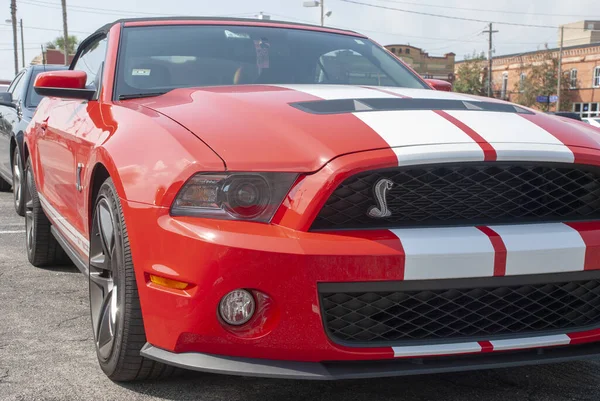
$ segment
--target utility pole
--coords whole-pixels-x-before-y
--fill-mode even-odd
[[[321,26],[324,26],[325,15],[324,0],[320,0],[321,14]]]
[[[23,28],[23,22],[21,18],[19,21],[21,37],[22,57],[22,66],[24,69],[25,65],[25,46]]]
[[[562,69],[563,48],[564,36],[564,26],[561,26],[561,36],[559,52],[558,67],[558,73],[557,82],[558,80],[557,89],[557,99],[556,112],[560,112],[561,92]]]
[[[488,73],[487,96],[491,98],[493,94],[492,91],[492,74],[493,60],[492,56],[493,48],[493,34],[500,31],[493,31],[493,25],[491,22],[489,25],[489,30],[484,31],[481,33],[489,33],[489,40],[488,63]]]
[[[61,0],[62,6],[63,25],[64,41],[64,63],[65,65],[69,65],[68,59],[69,47],[68,29],[67,26],[67,15],[66,0]]]
[[[16,0],[11,0],[10,11],[11,9],[11,18],[13,34],[14,59],[14,64],[15,76],[19,73],[18,63],[17,30],[16,9],[17,11]]]

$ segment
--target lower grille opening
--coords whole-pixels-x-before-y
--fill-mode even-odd
[[[484,340],[499,336],[522,335],[535,335],[553,332],[571,332],[600,326],[600,277],[587,280],[508,285],[476,286],[465,288],[410,289],[393,291],[376,291],[377,284],[369,285],[369,291],[320,291],[325,328],[331,338],[337,342],[372,346],[429,340],[478,339]]]

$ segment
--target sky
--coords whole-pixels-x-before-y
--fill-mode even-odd
[[[500,31],[494,35],[495,56],[542,49],[546,43],[552,47],[557,46],[558,25],[586,19],[600,19],[600,1],[596,0],[493,0],[324,0],[325,10],[333,12],[325,21],[326,26],[351,29],[363,33],[381,44],[409,44],[423,49],[433,55],[442,55],[453,51],[461,60],[465,55],[488,50],[487,35],[480,33],[488,27],[486,22],[498,22],[493,29]],[[272,19],[320,24],[320,8],[304,8],[301,0],[146,0],[142,1],[128,0],[66,0],[69,32],[81,40],[100,26],[120,18],[166,16],[170,15],[254,17],[260,12],[271,15]],[[40,45],[62,35],[62,16],[60,0],[17,0],[17,18],[23,20],[26,65],[41,52]],[[14,63],[11,24],[3,22],[10,17],[9,0],[3,0],[0,9],[0,79],[11,79],[14,75]],[[407,11],[457,18],[475,19],[480,21],[470,21],[411,13]],[[550,26],[549,28],[508,25],[500,22],[518,24]],[[19,37],[19,68],[21,65],[21,45]],[[365,3],[377,6],[373,7],[352,2]]]

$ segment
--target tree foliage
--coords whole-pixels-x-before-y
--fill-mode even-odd
[[[548,111],[556,106],[554,104],[540,103],[536,100],[537,96],[552,96],[557,94],[558,76],[558,55],[553,53],[552,51],[546,50],[531,64],[521,66],[520,75],[524,73],[524,79],[520,79],[515,85],[515,92],[519,93],[516,99],[517,103],[530,107],[534,106],[544,111]],[[569,76],[568,72],[562,71],[563,76],[561,82],[561,110],[569,110],[571,106],[571,100],[569,90]]]
[[[454,84],[454,90],[457,92],[469,94],[480,95],[482,96],[486,94],[485,81],[482,76],[483,70],[483,65],[485,61],[485,57],[481,54],[472,53],[474,54],[470,56],[466,56],[464,61],[457,70],[457,78]]]
[[[62,37],[57,37],[54,41],[46,43],[46,49],[58,49],[64,52],[65,46],[65,42],[64,37],[60,36]],[[73,35],[68,35],[68,45],[67,49],[69,54],[74,54],[78,43],[77,37]]]

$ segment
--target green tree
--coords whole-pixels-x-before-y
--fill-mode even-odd
[[[457,78],[454,84],[454,88],[455,92],[478,95],[485,95],[486,92],[485,87],[485,81],[482,76],[484,63],[485,63],[485,57],[481,54],[472,53],[474,54],[470,56],[466,56],[464,61],[457,70]]]
[[[539,103],[536,101],[537,96],[552,96],[557,94],[558,76],[558,55],[551,51],[546,50],[530,65],[522,65],[520,73],[524,77],[515,84],[515,90],[518,94],[515,102],[530,107],[534,106],[546,112],[555,107],[555,104]],[[570,110],[572,102],[569,89],[569,75],[567,71],[562,71],[561,88],[561,110]]]
[[[46,49],[58,49],[64,52],[65,44],[64,37],[60,36],[62,37],[57,37],[54,41],[46,43]],[[78,43],[77,36],[71,35],[68,38],[68,45],[67,49],[69,54],[74,54]]]

